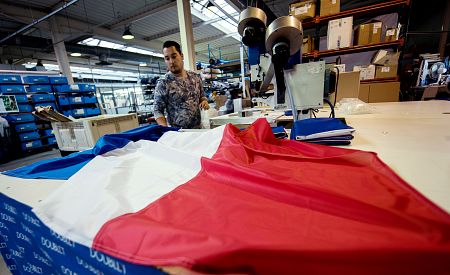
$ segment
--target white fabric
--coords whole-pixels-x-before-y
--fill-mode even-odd
[[[205,132],[167,132],[156,142],[142,140],[137,142],[130,142],[124,147],[96,157],[69,179],[65,185],[58,189],[32,210],[50,229],[72,240],[88,246],[92,244],[93,239],[104,223],[123,214],[139,211],[152,202],[193,178],[201,169],[200,157],[210,157],[216,152],[222,138],[224,126]]]

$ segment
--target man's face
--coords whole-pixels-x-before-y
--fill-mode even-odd
[[[175,74],[180,74],[183,70],[183,55],[178,52],[174,46],[172,46],[167,48],[163,48],[163,51],[165,62],[169,70],[170,71]]]

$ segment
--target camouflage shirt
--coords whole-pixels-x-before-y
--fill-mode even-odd
[[[154,96],[154,115],[155,119],[164,116],[164,112],[166,111],[169,125],[176,127],[187,128],[200,128],[201,119],[199,106],[200,100],[204,95],[202,81],[199,75],[195,74],[194,72],[186,71],[187,75],[185,78],[177,77],[171,72],[166,73],[157,83]]]

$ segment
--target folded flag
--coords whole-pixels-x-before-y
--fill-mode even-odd
[[[335,118],[310,118],[312,119],[307,119],[295,121],[293,127],[291,131],[291,139],[305,141],[315,143],[333,145],[345,145],[350,144],[350,140],[354,137],[348,138],[355,130],[355,129],[347,125],[340,120]]]
[[[142,265],[181,266],[202,272],[220,273],[283,274],[342,273],[363,274],[445,274],[450,268],[450,216],[413,189],[380,160],[375,153],[324,146],[275,138],[266,120],[261,118],[243,132],[229,124],[203,133],[166,132],[157,142],[141,140],[96,157],[33,210],[42,221],[59,235],[125,261]]]

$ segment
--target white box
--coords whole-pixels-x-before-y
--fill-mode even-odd
[[[327,49],[329,50],[343,48],[352,46],[353,38],[353,17],[352,16],[343,18],[340,19],[330,20],[328,24],[327,39]]]
[[[373,79],[375,78],[375,73],[376,69],[375,65],[366,65],[364,66],[354,66],[353,71],[360,71],[360,80],[364,80]]]
[[[136,114],[125,114],[123,115],[102,115],[94,117],[84,118],[69,122],[51,122],[52,126],[59,149],[63,151],[79,151],[91,149],[95,144],[99,138],[106,134],[118,133],[121,132],[139,127],[137,116]]]

